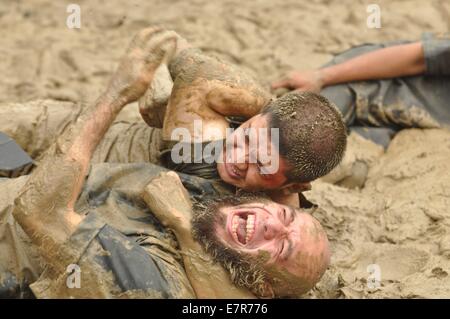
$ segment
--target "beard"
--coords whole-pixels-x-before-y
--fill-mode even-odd
[[[210,254],[215,262],[219,263],[230,274],[231,280],[236,286],[246,288],[257,296],[264,296],[267,279],[267,274],[263,267],[263,261],[259,258],[248,255],[238,251],[223,244],[217,236],[214,228],[219,224],[222,228],[226,223],[225,215],[220,212],[220,208],[230,206],[235,206],[254,201],[261,201],[261,196],[255,196],[255,194],[246,195],[204,199],[200,202],[194,202],[194,213],[192,221],[192,230],[194,239],[198,241],[206,252]]]

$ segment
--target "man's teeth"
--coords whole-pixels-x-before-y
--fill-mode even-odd
[[[237,228],[239,224],[239,218],[236,214],[234,217],[233,215],[232,224],[232,234],[234,237],[236,241],[238,241],[237,230]]]
[[[255,230],[255,216],[253,215],[249,215],[247,219],[246,230],[246,237],[245,241],[247,244],[252,237]]]
[[[252,238],[255,231],[255,215],[249,215],[247,216],[246,225],[246,229],[245,244],[247,244]],[[232,221],[232,234],[236,241],[240,242],[239,241],[237,233],[237,229],[239,225],[239,222],[240,218],[238,215],[234,215]]]

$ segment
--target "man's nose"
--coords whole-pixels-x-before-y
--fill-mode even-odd
[[[275,219],[270,218],[266,220],[264,227],[264,237],[266,240],[270,240],[274,238],[282,236],[288,233],[288,231],[286,227],[280,222]]]

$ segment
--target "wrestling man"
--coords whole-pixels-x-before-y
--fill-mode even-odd
[[[210,179],[221,180],[231,186],[248,190],[265,190],[273,200],[299,206],[298,192],[309,188],[309,182],[328,173],[337,165],[343,156],[346,144],[346,128],[337,109],[324,98],[314,93],[294,93],[270,102],[270,96],[249,76],[233,66],[203,54],[198,50],[189,46],[185,40],[172,31],[160,31],[175,36],[177,43],[177,49],[173,56],[162,64],[167,65],[174,83],[166,108],[162,130],[135,124],[115,123],[107,133],[94,155],[93,162],[149,162],[163,165],[169,169]],[[77,106],[71,111],[47,102],[31,105],[4,105],[0,110],[5,116],[0,123],[0,129],[19,143],[33,157],[38,156],[55,135],[59,135],[67,125],[78,118],[82,108]],[[173,132],[184,128],[191,137],[193,150],[200,145],[202,157],[204,148],[213,143],[222,146],[224,151],[215,153],[212,159],[191,157],[187,153],[187,161],[174,162],[174,146],[184,141]],[[158,125],[150,119],[161,116],[161,112],[152,107],[153,96],[162,90],[150,87],[140,102],[140,112],[149,124]],[[263,138],[268,143],[261,143],[257,139],[254,149],[250,150],[248,130],[266,132]],[[230,126],[229,116],[248,118],[228,137],[227,130]],[[278,141],[272,140],[271,129],[278,129]],[[270,155],[270,161],[257,157],[262,153]],[[201,131],[195,129],[195,122],[201,123]],[[272,165],[277,168],[271,172],[266,168]],[[42,127],[54,134],[42,133]]]
[[[134,38],[107,89],[91,107],[84,108],[74,121],[45,153],[31,174],[14,179],[0,179],[1,194],[0,235],[5,244],[1,246],[0,272],[2,280],[0,290],[3,294],[14,293],[27,297],[29,283],[36,297],[210,297],[295,297],[311,288],[321,277],[329,261],[328,241],[323,230],[314,218],[291,207],[278,204],[262,196],[220,197],[215,193],[220,185],[214,186],[211,181],[179,173],[184,185],[190,190],[196,204],[192,212],[186,192],[177,176],[172,173],[159,174],[162,170],[151,164],[136,164],[120,167],[121,164],[102,164],[89,170],[92,155],[119,112],[126,105],[139,99],[146,91],[158,66],[171,58],[176,50],[176,37],[157,28],[150,28],[142,31]],[[213,261],[219,262],[228,273],[218,270],[216,276],[211,276]],[[81,275],[80,283],[70,284],[69,269]],[[178,241],[165,229],[164,225],[172,229]],[[196,241],[190,237],[191,226]],[[213,260],[207,258],[204,251],[208,252]]]

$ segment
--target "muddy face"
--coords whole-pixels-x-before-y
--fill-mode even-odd
[[[270,257],[269,263],[278,263],[286,265],[304,248],[305,244],[310,242],[320,235],[320,229],[316,229],[315,220],[308,214],[302,213],[294,208],[273,202],[265,203],[257,203],[247,204],[240,206],[228,207],[222,208],[220,213],[225,216],[225,224],[216,224],[216,229],[217,237],[226,245],[241,252],[252,255],[258,255],[260,251],[266,251]]]
[[[217,164],[218,172],[222,180],[228,183],[247,190],[251,190],[276,189],[285,184],[287,180],[285,173],[288,168],[288,164],[279,154],[277,146],[277,141],[272,141],[278,136],[272,136],[270,128],[268,126],[267,116],[257,115],[245,122],[228,137],[225,144],[224,150],[220,156],[223,161]]]
[[[266,262],[263,266],[267,273],[268,278],[274,278],[274,289],[276,295],[291,295],[296,292],[304,292],[312,288],[322,275],[329,262],[330,255],[327,237],[319,223],[310,215],[299,211],[291,207],[272,202],[268,203],[254,203],[241,206],[222,208],[221,213],[225,215],[225,224],[216,224],[216,234],[223,244],[241,253],[257,258],[265,255]]]
[[[266,200],[257,200],[240,205],[226,205],[204,214],[201,219],[193,223],[197,229],[197,236],[206,248],[231,274],[237,284],[241,281],[245,286],[250,277],[261,294],[267,294],[267,283],[270,283],[270,290],[274,296],[299,296],[313,287],[324,273],[329,263],[330,253],[327,237],[319,222],[309,215],[291,207]]]

